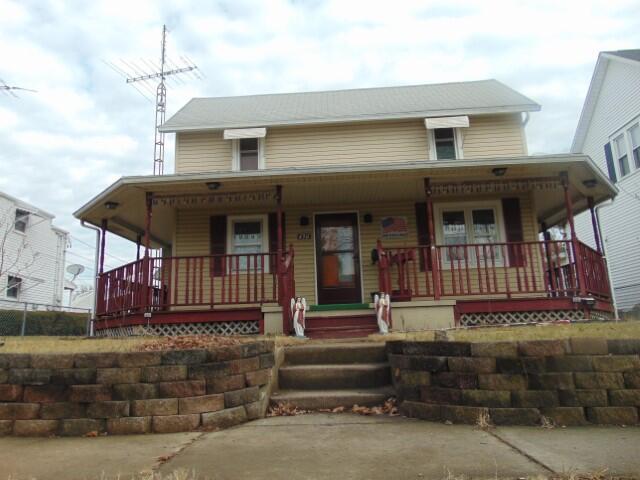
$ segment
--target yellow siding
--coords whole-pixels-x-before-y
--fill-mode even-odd
[[[210,171],[231,170],[232,147],[231,141],[223,140],[223,131],[214,131],[216,132],[182,133],[176,134],[176,173],[190,173],[206,171]]]
[[[405,162],[425,161],[429,159],[428,135],[422,119],[409,120],[308,126],[296,126],[268,128],[264,147],[266,168],[284,168],[288,167]],[[463,149],[465,159],[522,155],[527,154],[519,114],[470,117],[470,127],[463,129]],[[222,131],[198,133],[178,133],[176,141],[176,173],[185,173],[230,170],[232,162],[231,141],[222,139]]]
[[[387,248],[411,247],[418,245],[414,202],[405,203],[371,204],[358,204],[347,208],[342,205],[328,205],[321,207],[300,207],[286,209],[286,243],[293,245],[295,252],[295,271],[296,293],[306,297],[310,304],[316,304],[315,254],[313,221],[307,226],[299,226],[300,216],[307,216],[312,220],[315,213],[358,212],[360,231],[360,253],[363,288],[363,301],[368,301],[371,293],[378,289],[378,267],[372,264],[370,254],[381,234],[380,220],[386,216],[406,216],[410,232],[406,238],[385,239],[382,244]],[[175,255],[207,255],[209,251],[209,216],[218,212],[206,210],[179,210],[177,215]],[[521,204],[521,213],[525,241],[537,241],[537,230],[530,194],[519,195]],[[420,291],[425,291],[425,274],[419,271]],[[364,213],[372,213],[374,222],[368,224],[363,221]],[[451,280],[449,272],[443,272],[445,285],[450,285]],[[298,239],[298,234],[309,233],[312,237],[308,240]],[[251,214],[268,212],[244,211],[234,211],[233,214]],[[452,202],[453,198],[441,198],[433,202]],[[472,283],[477,283],[477,273],[470,273]],[[499,196],[482,196],[483,200],[499,199]],[[472,201],[478,198],[471,197],[458,200],[465,201]],[[205,280],[205,292],[210,288],[210,284]],[[511,283],[515,282],[515,276],[511,274]],[[221,285],[217,284],[215,288],[217,292]],[[267,284],[267,292],[272,291]],[[242,279],[241,290],[245,284]],[[537,277],[542,278],[538,272]]]

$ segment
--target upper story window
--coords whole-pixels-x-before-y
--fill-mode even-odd
[[[609,176],[614,182],[636,171],[640,170],[640,118],[636,118],[609,137],[611,139],[610,143],[605,146],[605,154]]]
[[[455,128],[440,128],[435,130],[434,131],[434,142],[436,157],[436,159],[454,159],[458,158],[456,146]]]
[[[238,170],[242,171],[259,170],[259,138],[246,138],[238,140]]]
[[[235,171],[252,171],[259,170],[264,168],[264,141],[266,134],[266,128],[248,128],[246,129],[230,129],[224,130],[223,139],[232,141],[232,169]]]
[[[459,116],[455,117],[438,117],[425,119],[425,125],[428,131],[429,150],[430,150],[429,158],[435,160],[442,160],[459,159],[463,158],[463,129],[469,126],[469,120],[468,116]]]
[[[29,212],[20,209],[16,209],[14,225],[14,229],[19,232],[24,233],[27,227],[29,218]]]
[[[22,279],[16,276],[9,275],[7,280],[6,297],[11,298],[17,299],[19,295]]]

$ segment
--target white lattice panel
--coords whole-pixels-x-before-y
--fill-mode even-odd
[[[612,312],[596,311],[592,311],[591,314],[591,320],[600,321],[609,321],[614,319],[614,315]]]
[[[116,327],[103,329],[96,332],[96,336],[115,337],[142,335],[167,336],[192,335],[206,334],[211,335],[252,335],[259,334],[259,321],[237,321],[235,322],[191,323],[167,324],[155,324],[144,326],[134,326]]]
[[[462,314],[460,318],[461,326],[497,325],[506,324],[541,323],[563,321],[576,321],[585,320],[582,311],[574,310],[554,310],[552,311],[535,311],[513,312],[487,312]]]

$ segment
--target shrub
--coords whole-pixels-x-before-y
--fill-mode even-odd
[[[25,335],[30,336],[71,336],[86,335],[88,313],[81,313],[58,311],[28,311],[26,316]],[[11,336],[19,336],[21,333],[23,318],[23,311],[15,310],[0,310],[0,335]]]

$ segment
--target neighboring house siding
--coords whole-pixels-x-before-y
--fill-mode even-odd
[[[31,213],[25,233],[14,232],[14,223],[16,203],[0,196],[0,238],[4,237],[5,229],[9,228],[5,247],[3,272],[0,276],[0,302],[6,300],[53,305],[62,305],[63,296],[65,258],[67,242],[66,234],[53,229],[50,218]],[[7,287],[8,275],[17,276],[23,280],[17,299],[7,297]]]
[[[609,261],[618,308],[626,310],[640,303],[640,169],[618,181],[617,186],[621,189],[612,206],[601,208],[600,215],[607,256]],[[608,67],[586,136],[582,152],[590,156],[606,175],[607,170],[603,146],[610,141],[610,136],[640,114],[640,65],[636,66],[618,61],[609,61]],[[590,244],[594,244],[590,217],[584,214],[577,217],[576,223],[579,237]]]
[[[268,129],[265,141],[265,168],[279,168],[356,163],[383,163],[424,161],[429,159],[428,135],[423,120],[406,120],[312,126],[273,127]],[[527,155],[522,124],[519,114],[470,117],[470,127],[462,129],[464,158],[478,158]],[[178,133],[176,141],[176,173],[188,173],[230,170],[232,156],[231,141],[223,139],[222,132]]]
[[[406,217],[409,230],[408,236],[403,238],[383,239],[383,245],[387,248],[414,246],[418,244],[416,228],[415,206],[414,202],[388,202],[383,204],[375,203],[357,203],[347,206],[329,204],[310,206],[299,205],[285,208],[286,227],[286,245],[293,245],[295,253],[295,271],[296,293],[305,297],[310,304],[316,304],[314,230],[313,217],[315,213],[359,212],[360,254],[364,302],[370,301],[370,293],[378,290],[378,267],[371,262],[370,251],[376,247],[376,242],[381,236],[380,220],[385,216],[399,216]],[[176,256],[205,255],[209,254],[209,216],[219,214],[248,214],[267,213],[258,211],[217,211],[201,209],[186,210],[177,210],[174,252]],[[525,241],[537,241],[536,217],[530,195],[519,195],[524,238]],[[300,226],[299,218],[306,215],[312,220],[308,226]],[[453,202],[455,198],[437,198],[434,205]],[[363,223],[364,213],[373,213],[373,223]],[[308,240],[297,239],[299,233],[310,233],[312,238]],[[500,196],[481,196],[482,200],[500,199]],[[464,202],[472,202],[480,197],[464,198]],[[205,277],[204,291],[208,291],[209,285]],[[424,282],[424,273],[419,273],[420,281]],[[507,195],[511,197],[518,195]]]

